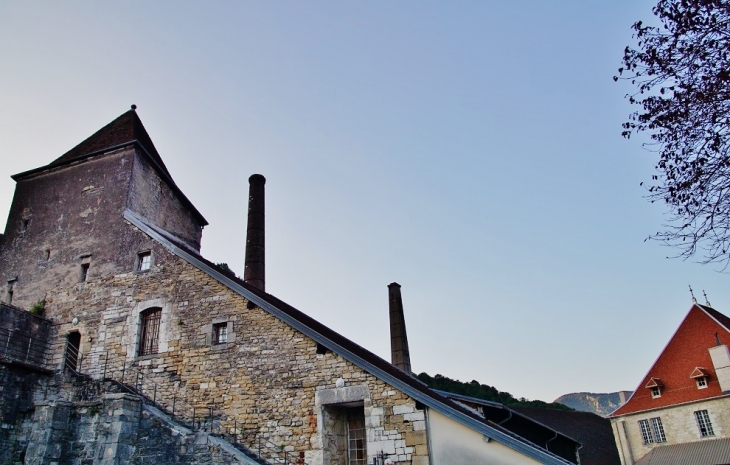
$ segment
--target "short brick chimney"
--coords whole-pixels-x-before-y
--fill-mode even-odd
[[[249,179],[248,222],[247,228],[245,260],[244,281],[249,284],[265,292],[265,190],[264,188],[266,180],[264,176],[259,174],[253,174]]]
[[[391,361],[394,366],[409,374],[411,373],[411,366],[403,306],[400,288],[399,284],[394,282],[388,285],[389,293],[389,307],[390,323],[391,345]]]

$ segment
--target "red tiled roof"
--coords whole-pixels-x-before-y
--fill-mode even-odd
[[[695,304],[691,309],[649,371],[642,380],[628,402],[610,415],[612,417],[720,396],[724,394],[720,387],[708,349],[717,345],[716,332],[721,343],[730,345],[730,318],[707,306]],[[689,377],[697,367],[703,367],[707,376],[707,389],[698,389],[695,379]],[[651,389],[646,387],[655,380],[658,385],[663,385],[660,397],[652,398]]]

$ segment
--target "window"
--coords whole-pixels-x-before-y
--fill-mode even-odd
[[[79,282],[86,282],[88,278],[89,269],[90,265],[89,263],[83,263],[85,264],[81,264]]]
[[[699,389],[703,389],[707,388],[707,378],[705,377],[698,377],[700,378],[696,378],[696,382],[698,390]]]
[[[221,323],[213,324],[213,329],[212,342],[214,345],[225,344],[228,340],[228,327],[226,322]]]
[[[152,308],[142,312],[140,315],[140,323],[139,338],[138,355],[141,356],[159,353],[158,352],[158,344],[161,313],[161,308]]]
[[[147,251],[138,254],[137,269],[138,272],[141,272],[149,270],[151,266],[151,251]]]
[[[366,434],[364,411],[362,407],[348,408],[346,412],[347,422],[347,432],[348,448],[347,452],[348,460],[348,465],[367,465]]]
[[[660,417],[650,418],[650,421],[654,435],[655,443],[661,443],[666,442],[666,438],[661,419]]]
[[[648,420],[640,420],[639,423],[643,441],[644,445],[654,443],[654,441]]]
[[[29,224],[29,219],[22,219],[21,224],[21,232],[25,232],[28,230]]]
[[[661,388],[659,387],[652,387],[651,390],[652,398],[657,398],[661,397]]]
[[[694,413],[700,433],[701,433],[701,437],[707,437],[714,436],[714,431],[712,427],[709,415],[707,410],[702,410],[696,411]]]
[[[15,282],[16,282],[14,278],[13,280],[9,280],[7,283],[6,292],[6,298],[5,300],[6,304],[11,305],[12,303],[14,291]]]

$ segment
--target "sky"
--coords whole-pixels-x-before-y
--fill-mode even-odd
[[[645,238],[662,228],[666,207],[647,202],[641,181],[650,181],[657,155],[641,147],[642,138],[622,139],[620,126],[632,109],[623,96],[632,89],[625,82],[613,83],[624,47],[632,42],[630,26],[637,20],[651,21],[652,2],[642,0],[568,1],[228,2],[25,2],[10,0],[0,4],[0,217],[8,212],[14,188],[10,175],[48,164],[134,105],[176,183],[210,222],[203,233],[202,254],[243,274],[248,177],[256,172],[266,176],[267,290],[385,359],[389,359],[388,283],[401,283],[413,370],[467,381],[476,380],[521,397],[551,401],[564,393],[634,390],[691,307],[689,284],[703,303],[703,288],[714,307],[730,315],[730,277],[715,266],[667,258],[677,252]]]

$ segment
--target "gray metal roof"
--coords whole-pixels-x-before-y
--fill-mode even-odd
[[[674,465],[678,464],[687,465],[723,465],[730,464],[730,438],[725,438],[721,439],[710,439],[694,442],[673,445],[657,446],[634,464],[636,465]]]

